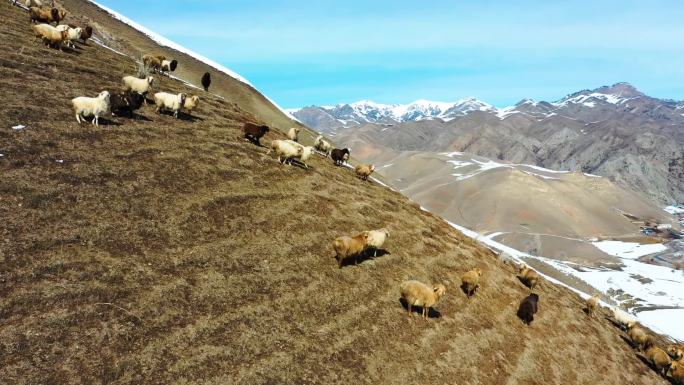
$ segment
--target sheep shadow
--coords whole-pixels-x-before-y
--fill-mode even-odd
[[[429,308],[428,311],[428,318],[434,319],[438,319],[442,317],[442,314],[438,311],[433,308]],[[412,313],[417,313],[419,317],[422,317],[422,314],[423,308],[418,306],[412,306]],[[408,304],[404,298],[400,298],[399,301],[405,312],[408,312]],[[412,315],[415,317],[415,314]]]
[[[627,344],[632,348],[635,349],[638,347],[633,343],[633,341],[627,337],[622,335],[620,335],[620,338]]]
[[[479,285],[473,289],[472,293],[470,296],[468,292],[468,287],[466,283],[462,283],[460,286],[460,288],[465,295],[469,298],[476,295],[477,292],[479,288]]]
[[[100,126],[112,126],[116,127],[117,126],[121,126],[122,124],[110,118],[99,117],[98,124]],[[91,127],[96,128],[98,128],[94,126],[92,126],[91,121],[86,121]]]
[[[133,112],[130,116],[127,114],[116,115],[112,115],[113,117],[122,119],[133,120],[138,120],[146,122],[152,122],[152,120],[144,115]]]
[[[181,111],[178,117],[180,120],[192,122],[200,121],[204,121],[204,119],[199,117],[194,116]]]
[[[242,136],[241,136],[237,139],[242,139],[247,141],[258,147],[265,148],[267,148],[268,147],[260,143],[260,140],[250,136],[244,135]]]
[[[309,165],[308,167],[302,162],[296,159],[291,159],[289,162],[289,164],[300,168],[306,170],[313,169],[313,167]]]
[[[626,330],[626,328],[621,324],[612,318],[604,315],[604,317],[608,322],[612,324],[620,330]]]
[[[521,283],[526,287],[532,290],[533,290],[539,286],[539,283],[533,288],[525,279],[519,276],[517,276],[517,278],[520,282]]]

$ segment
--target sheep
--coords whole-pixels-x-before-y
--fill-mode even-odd
[[[324,140],[322,135],[320,135],[315,139],[314,143],[314,147],[326,155],[326,157],[329,156],[333,148],[332,144],[325,140]]]
[[[77,121],[80,125],[82,119],[85,121],[84,117],[93,116],[92,124],[99,127],[99,117],[110,111],[110,93],[107,91],[102,91],[96,98],[84,97],[78,97],[71,100]]]
[[[600,299],[598,294],[595,294],[591,297],[587,298],[586,303],[586,312],[589,316],[593,316],[594,313],[598,306],[599,302]]]
[[[127,91],[120,93],[112,94],[110,98],[110,107],[113,117],[122,114],[127,114],[129,118],[133,118],[133,112],[141,107],[144,101],[144,97],[138,93],[134,92]]]
[[[523,264],[523,265],[519,266],[519,269],[517,277],[521,280],[524,285],[531,289],[535,288],[540,279],[539,274],[534,270]]]
[[[274,151],[277,156],[280,163],[285,164],[289,164],[292,158],[298,157],[302,157],[304,151],[303,147],[296,144],[292,144],[295,142],[290,142],[283,140],[273,140],[267,154],[270,154],[271,151]]]
[[[43,1],[41,0],[26,0],[24,3],[27,8],[36,7],[43,7]],[[14,0],[13,4],[16,5],[17,1],[18,0]]]
[[[309,166],[306,162],[314,153],[314,148],[310,146],[304,146],[300,144],[295,141],[289,140],[285,140],[285,142],[287,142],[294,146],[297,146],[302,148],[301,154],[297,154],[299,155],[292,157],[299,159],[300,162],[304,164],[304,165],[308,170]]]
[[[78,27],[71,27],[68,25],[58,25],[56,30],[62,31],[66,31],[67,33],[67,38],[66,40],[67,44],[73,48],[75,48],[75,46],[72,42],[73,40],[77,40],[81,37],[83,32],[82,28]]]
[[[30,7],[28,13],[29,11],[30,22],[47,23],[49,24],[54,23],[60,23],[58,22],[64,18],[60,15],[65,15],[65,11],[58,9],[54,7],[50,8]]]
[[[653,339],[648,338],[644,345],[644,349],[646,358],[654,365],[659,374],[665,375],[667,372],[667,368],[671,365],[672,361],[667,353],[655,345]]]
[[[366,165],[360,164],[355,167],[355,172],[357,176],[358,177],[365,181],[367,180],[368,176],[373,173],[374,169],[375,169],[374,165]]]
[[[155,113],[160,113],[166,109],[173,111],[173,117],[178,118],[179,114],[183,107],[186,99],[186,93],[180,93],[176,95],[164,92],[159,92],[154,95],[155,104],[156,106]]]
[[[48,24],[37,24],[32,27],[36,37],[41,39],[46,45],[51,46],[55,46],[62,51],[62,43],[68,39],[68,32],[64,31],[60,31],[56,28]]]
[[[631,324],[636,323],[636,321],[634,317],[622,310],[614,306],[611,309],[614,319],[623,329]]]
[[[201,79],[201,83],[206,93],[207,92],[211,83],[211,76],[209,72],[205,72]]]
[[[677,361],[672,361],[668,370],[667,375],[675,381],[675,383],[684,384],[684,361],[681,360]]]
[[[675,360],[680,361],[684,358],[684,346],[681,345],[671,344],[666,348],[667,353]]]
[[[288,139],[294,141],[294,142],[298,142],[298,136],[301,129],[297,127],[291,127],[287,134]]]
[[[482,271],[479,267],[475,269],[471,270],[462,275],[461,280],[462,284],[461,287],[464,292],[467,296],[468,300],[474,294],[476,290],[479,286],[479,279],[482,275]]]
[[[635,323],[630,323],[628,329],[628,335],[634,347],[640,350],[645,344],[649,338],[648,334],[640,327]]]
[[[331,157],[336,165],[342,165],[349,159],[350,153],[349,149],[345,148],[343,149],[333,149],[331,152]]]
[[[367,248],[373,251],[373,257],[377,257],[377,250],[383,247],[386,240],[390,235],[388,229],[382,227],[382,229],[366,231],[367,237]]]
[[[260,138],[262,138],[265,134],[269,132],[269,127],[265,125],[258,125],[251,123],[245,122],[242,129],[244,133],[244,137],[249,140],[256,145],[261,146],[260,142]]]
[[[518,310],[517,315],[525,324],[530,325],[534,318],[534,314],[536,314],[538,310],[539,295],[533,293],[528,296],[521,302]]]
[[[431,287],[421,282],[413,280],[403,282],[400,286],[400,291],[401,297],[405,302],[407,306],[407,310],[409,319],[413,316],[411,307],[416,306],[422,307],[422,315],[425,320],[428,320],[429,309],[439,302],[442,297],[446,294],[446,287],[442,284],[435,284]]]
[[[358,257],[365,251],[367,238],[367,233],[362,233],[352,237],[344,236],[336,238],[333,242],[332,245],[335,252],[335,257],[338,263],[338,267],[342,268],[344,261],[348,259],[354,259],[354,265],[358,264]]]
[[[187,114],[190,114],[198,105],[200,101],[199,97],[195,95],[192,96],[187,98],[184,105],[184,109],[185,109]]]
[[[156,71],[160,71],[161,69],[162,61],[156,56],[149,54],[145,54],[142,59],[144,66],[149,70]]]
[[[147,95],[151,89],[154,83],[154,78],[151,76],[147,76],[146,78],[142,79],[132,76],[126,76],[122,78],[124,91],[131,91],[136,92],[140,94],[144,97],[144,104],[147,104]]]

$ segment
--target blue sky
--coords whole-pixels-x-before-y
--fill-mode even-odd
[[[450,101],[472,96],[500,107],[512,104],[524,98],[553,101],[578,90],[627,81],[649,95],[663,98],[684,99],[684,1],[578,0],[555,1],[509,0],[430,1],[275,1],[167,0],[163,2],[131,0],[99,0],[105,5],[161,34],[238,72],[282,106],[289,108],[315,104],[322,105],[368,99],[384,103],[405,103],[418,99]]]

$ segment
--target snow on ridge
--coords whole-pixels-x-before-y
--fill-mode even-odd
[[[208,58],[182,46],[156,33],[116,11],[101,4],[94,0],[87,0],[91,3],[108,13],[114,18],[144,34],[157,43],[185,54],[194,58],[216,69],[253,88],[262,95],[272,104],[291,119],[299,122],[299,120],[286,110],[281,107],[271,99],[255,87],[245,78],[224,66]]]

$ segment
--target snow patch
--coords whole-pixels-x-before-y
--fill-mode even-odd
[[[684,208],[683,206],[675,205],[671,205],[673,206],[668,206],[664,208],[664,212],[665,211],[673,215],[680,214],[684,214]]]
[[[607,254],[615,256],[619,258],[634,260],[646,255],[648,255],[666,251],[668,248],[662,244],[641,244],[632,242],[612,241],[600,241],[598,242],[591,242],[595,247]]]

